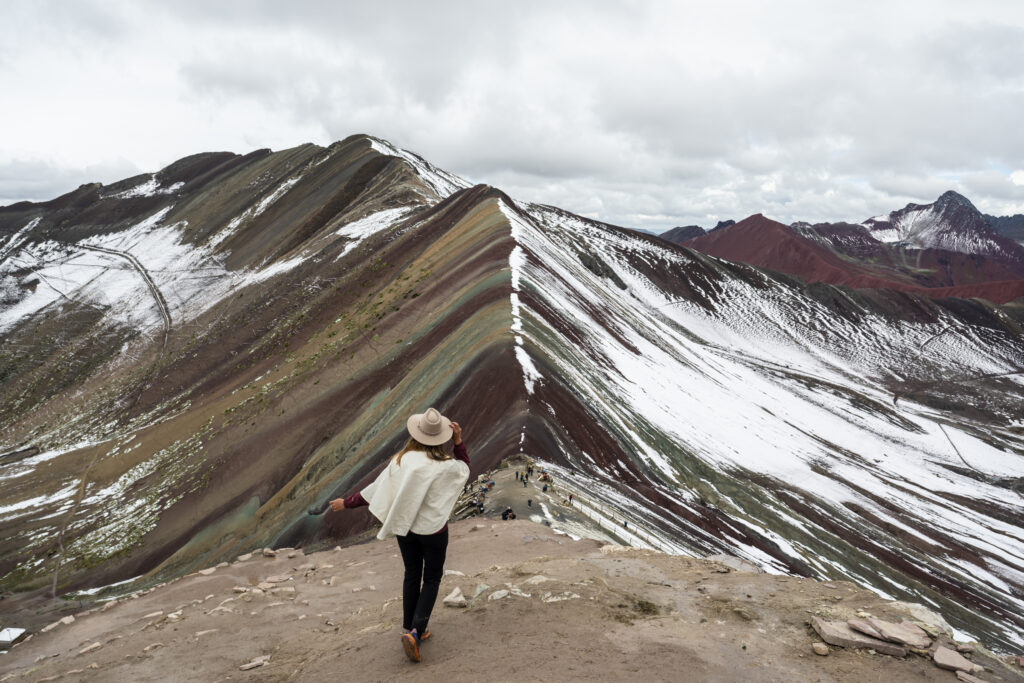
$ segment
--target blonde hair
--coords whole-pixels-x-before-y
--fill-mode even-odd
[[[397,453],[393,457],[397,465],[401,465],[401,459],[404,454],[411,451],[420,451],[425,452],[430,459],[437,461],[451,460],[453,456],[444,451],[441,445],[428,446],[421,443],[414,438],[410,437],[404,447]]]

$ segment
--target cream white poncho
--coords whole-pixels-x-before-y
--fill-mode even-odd
[[[411,451],[403,454],[400,465],[393,459],[376,480],[361,491],[361,495],[368,504],[370,511],[383,525],[376,538],[383,540],[392,536],[403,536],[410,532],[425,535],[436,533],[445,525],[469,475],[469,466],[457,459],[438,461],[432,460],[422,451]]]

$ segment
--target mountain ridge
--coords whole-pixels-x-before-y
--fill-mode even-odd
[[[1018,579],[1024,551],[1015,536],[1020,509],[1013,469],[1024,450],[1019,432],[1022,315],[1015,309],[959,299],[931,299],[889,290],[849,290],[733,263],[551,207],[518,202],[495,188],[467,183],[378,138],[355,136],[325,148],[310,146],[193,166],[196,174],[127,182],[105,197],[96,187],[58,205],[0,211],[4,336],[0,476],[12,502],[0,506],[0,579],[7,590],[65,593],[141,575],[153,583],[214,564],[256,545],[322,547],[364,532],[372,525],[366,516],[311,518],[306,508],[365,484],[403,438],[403,416],[433,404],[466,423],[474,475],[523,450],[653,535],[660,549],[683,555],[731,554],[775,572],[855,580],[880,592],[940,607],[956,627],[1007,650],[1020,642]],[[134,256],[167,301],[168,326],[142,274],[126,260],[96,248]]]

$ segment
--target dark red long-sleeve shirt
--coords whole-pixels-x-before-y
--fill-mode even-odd
[[[358,491],[344,498],[344,505],[346,509],[364,506],[369,504]],[[460,460],[470,467],[470,463],[466,446],[464,442],[454,446],[454,450],[453,454],[454,458]],[[440,530],[434,533],[439,534],[448,529],[447,521],[444,526]]]

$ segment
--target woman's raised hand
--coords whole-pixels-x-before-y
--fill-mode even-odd
[[[332,499],[334,500],[329,501],[329,505],[332,511],[340,511],[345,509],[344,498]]]
[[[462,429],[460,425],[456,422],[453,421],[450,423],[453,431],[453,443],[456,445],[460,445],[462,442]]]

